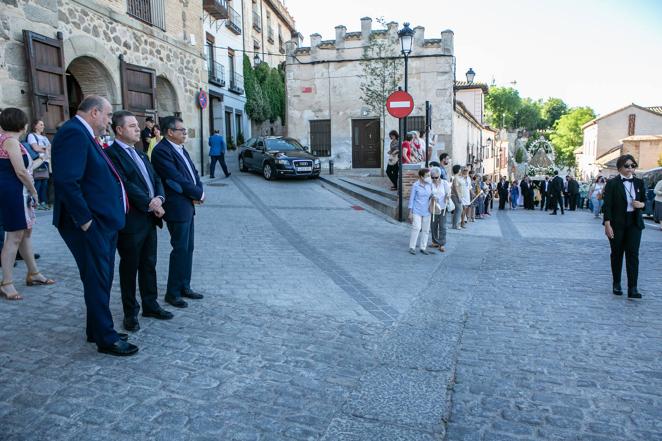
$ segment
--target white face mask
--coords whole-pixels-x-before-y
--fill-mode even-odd
[[[431,185],[432,181],[431,177],[427,176],[429,177],[424,178],[424,180],[426,183],[430,183]]]

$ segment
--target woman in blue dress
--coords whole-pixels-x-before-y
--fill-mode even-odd
[[[13,279],[13,268],[18,250],[24,259],[28,268],[28,274],[26,280],[27,286],[38,285],[49,285],[55,282],[45,277],[39,272],[34,257],[31,241],[32,227],[35,221],[34,208],[38,202],[38,197],[30,171],[31,160],[25,148],[20,144],[19,139],[25,132],[27,125],[27,115],[19,109],[13,108],[5,108],[0,115],[0,190],[3,196],[0,200],[0,210],[2,214],[3,227],[7,234],[0,257],[2,265],[2,282],[0,282],[0,296],[8,300],[21,300],[22,296],[15,289]],[[23,194],[25,188],[28,194]]]
[[[513,180],[510,187],[511,207],[512,209],[516,209],[518,204],[518,201],[520,194],[519,184],[517,180]]]

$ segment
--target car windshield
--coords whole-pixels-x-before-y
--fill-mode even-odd
[[[277,138],[273,139],[266,139],[266,146],[268,151],[286,151],[303,150],[303,148],[299,142],[294,139],[290,138]]]

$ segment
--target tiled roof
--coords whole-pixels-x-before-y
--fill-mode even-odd
[[[648,107],[648,109],[656,113],[662,114],[662,106],[655,106],[651,107]]]
[[[478,88],[482,89],[485,94],[487,94],[489,89],[487,84],[483,83],[475,83],[477,82],[471,83],[471,84],[466,81],[455,81],[455,90],[472,89],[478,89]]]

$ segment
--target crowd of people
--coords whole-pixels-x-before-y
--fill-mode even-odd
[[[7,300],[22,300],[13,280],[13,268],[17,256],[21,256],[28,268],[26,286],[50,285],[56,282],[42,274],[37,266],[31,240],[36,219],[34,210],[48,203],[48,183],[40,183],[41,178],[48,181],[52,188],[53,223],[76,261],[83,287],[87,315],[86,330],[88,342],[96,343],[99,352],[119,356],[134,355],[139,348],[128,341],[128,334],[116,332],[109,306],[116,252],[120,255],[119,270],[122,306],[124,314],[123,327],[130,332],[139,330],[138,313],[142,308],[142,316],[163,320],[173,319],[173,314],[161,307],[158,301],[156,265],[157,230],[165,223],[169,231],[171,248],[165,302],[176,308],[188,307],[185,299],[202,299],[203,295],[190,289],[193,257],[195,206],[205,202],[205,194],[197,169],[184,147],[188,133],[181,118],[171,116],[160,119],[160,127],[148,118],[142,131],[135,115],[127,111],[113,112],[109,101],[100,96],[88,96],[80,103],[76,115],[58,128],[51,145],[45,136],[43,121],[34,121],[25,143],[20,142],[28,128],[28,116],[18,108],[5,108],[0,113],[0,186],[4,191],[0,203],[0,236],[4,241],[1,254],[2,274],[0,296]],[[105,142],[109,126],[114,133],[113,142]],[[44,179],[36,172],[41,167],[49,172]],[[137,288],[140,293],[140,306],[136,298]]]

